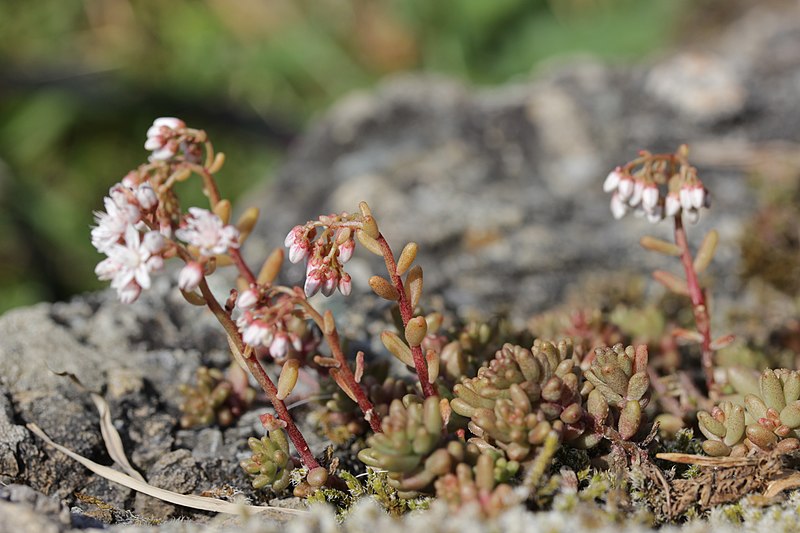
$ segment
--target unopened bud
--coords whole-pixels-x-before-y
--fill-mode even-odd
[[[183,291],[190,292],[195,290],[199,285],[203,278],[203,267],[198,263],[194,261],[187,263],[179,273],[178,284],[179,288]]]
[[[242,310],[246,310],[250,309],[255,306],[258,301],[258,292],[252,289],[248,289],[240,293],[237,299],[236,304],[237,307]]]

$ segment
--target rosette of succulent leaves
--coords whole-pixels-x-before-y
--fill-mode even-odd
[[[744,456],[752,453],[779,452],[788,452],[800,449],[800,372],[786,369],[766,369],[759,375],[742,368],[733,368],[728,371],[730,383],[737,394],[718,403],[711,412],[703,411],[698,413],[699,428],[706,439],[703,443],[703,451],[712,456]]]

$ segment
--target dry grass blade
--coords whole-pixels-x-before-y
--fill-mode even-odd
[[[682,453],[657,453],[656,458],[676,463],[704,466],[721,467],[746,466],[755,464],[759,462],[759,457],[713,457],[698,455],[694,455]]]
[[[795,489],[800,487],[800,472],[798,472],[785,477],[771,482],[767,487],[763,495],[768,498],[774,497],[786,490]]]
[[[60,377],[66,377],[73,381],[80,388],[89,392],[100,416],[100,425],[101,433],[109,455],[113,461],[129,475],[134,478],[144,482],[144,478],[129,462],[125,453],[122,441],[120,436],[113,424],[110,411],[108,404],[102,396],[86,388],[74,374],[67,372],[53,372]]]
[[[268,513],[274,518],[284,518],[288,515],[304,514],[304,511],[270,506],[257,506],[234,503],[196,495],[184,495],[153,486],[141,480],[94,462],[52,441],[37,425],[30,423],[25,426],[32,432],[54,448],[80,463],[93,472],[109,480],[152,497],[174,504],[200,510],[240,515],[244,513]]]

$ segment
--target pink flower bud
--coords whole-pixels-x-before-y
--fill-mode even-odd
[[[618,167],[609,173],[605,180],[603,184],[603,188],[604,192],[609,193],[616,190],[622,178],[622,175],[620,167]]]
[[[285,247],[289,247],[300,239],[303,231],[304,227],[299,224],[291,229],[285,238],[284,243]]]
[[[154,120],[153,126],[160,127],[164,126],[170,129],[175,130],[185,128],[186,124],[181,120],[177,118],[173,117],[159,117]]]
[[[695,209],[699,209],[704,206],[705,200],[705,190],[702,185],[698,185],[690,189],[690,192],[692,205]]]
[[[689,210],[693,208],[693,205],[691,189],[685,185],[680,188],[679,193],[680,203],[683,210]]]
[[[627,176],[623,176],[620,180],[617,190],[621,201],[626,201],[630,198],[633,193],[634,189],[634,181],[631,177]]]
[[[339,275],[337,271],[333,270],[328,270],[327,274],[323,283],[322,290],[322,294],[325,296],[331,296],[335,291],[338,285]]]
[[[353,239],[349,239],[338,246],[338,258],[341,264],[347,263],[351,258],[353,254],[355,247],[355,243]]]
[[[188,292],[195,290],[199,285],[202,280],[204,275],[203,268],[199,263],[193,261],[186,264],[180,272],[178,280],[178,285],[181,290]]]
[[[239,294],[236,302],[236,306],[240,309],[244,310],[248,310],[254,307],[258,301],[258,295],[256,291],[252,289],[248,289]]]
[[[352,288],[352,284],[350,274],[344,273],[339,281],[338,288],[339,292],[344,296],[350,295]]]
[[[666,216],[672,217],[678,214],[681,208],[681,204],[678,193],[670,192],[667,196],[665,202],[665,210]]]
[[[615,192],[612,196],[610,204],[610,207],[613,217],[618,220],[624,217],[627,212],[629,208],[624,202],[618,192]]]
[[[269,347],[269,353],[273,358],[278,359],[285,357],[288,353],[289,345],[288,337],[286,333],[281,331],[276,334],[275,335]]]
[[[304,290],[306,297],[310,297],[317,293],[321,287],[322,283],[321,275],[319,270],[315,269],[308,273],[306,279],[304,286]]]
[[[629,206],[634,207],[638,206],[640,204],[644,190],[644,182],[638,179],[634,181],[634,186],[633,191],[627,202]]]
[[[310,247],[308,242],[296,241],[289,246],[289,259],[291,263],[298,263],[308,257],[310,251]]]
[[[267,325],[258,320],[254,320],[250,324],[245,326],[242,330],[242,341],[251,346],[268,345],[271,341],[271,331]]]
[[[645,184],[642,194],[642,206],[646,211],[650,210],[655,207],[658,203],[660,197],[658,188],[655,184],[651,183],[646,185]]]
[[[146,210],[150,210],[154,208],[158,205],[158,197],[150,184],[145,183],[139,186],[135,191],[135,195],[140,207]]]
[[[143,244],[144,248],[152,254],[157,254],[161,252],[164,248],[166,243],[164,236],[160,233],[156,231],[149,231],[144,235],[143,240]]]

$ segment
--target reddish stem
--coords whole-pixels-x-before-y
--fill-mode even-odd
[[[404,329],[413,316],[413,310],[407,297],[401,277],[396,272],[396,263],[391,249],[388,243],[382,234],[379,234],[377,240],[380,245],[388,272],[391,278],[393,284],[398,293],[399,297],[398,302]],[[436,392],[433,386],[429,381],[429,377],[426,359],[422,351],[421,345],[411,347],[412,354],[416,371],[421,385],[424,397],[436,396]]]
[[[228,254],[234,262],[240,275],[246,280],[249,285],[257,285],[257,278],[247,265],[244,260],[238,248],[228,248]]]
[[[248,368],[268,397],[279,419],[286,423],[286,431],[300,456],[303,464],[310,470],[319,467],[319,463],[315,459],[305,439],[297,427],[288,411],[284,402],[277,397],[277,388],[255,356],[243,357]],[[208,307],[212,312],[235,344],[238,351],[244,355],[245,347],[237,327],[228,314],[221,306],[211,292],[204,277],[199,286]]]
[[[688,244],[686,233],[682,223],[682,216],[678,213],[675,217],[675,242],[681,250],[681,261],[685,272],[687,284],[693,308],[693,312],[697,329],[703,338],[701,343],[702,355],[702,365],[708,390],[710,396],[716,392],[713,371],[713,351],[711,347],[711,341],[710,320],[706,303],[705,293],[700,286],[693,264],[693,259]]]
[[[342,350],[338,333],[334,326],[332,333],[325,333],[324,319],[311,305],[305,298],[298,297],[297,301],[310,316],[322,331],[324,336],[333,356],[339,363],[338,369],[349,389],[354,393],[358,405],[372,429],[376,433],[382,433],[381,416],[374,409],[374,407],[361,385],[356,381],[353,373]]]

